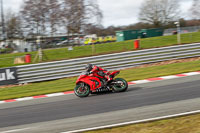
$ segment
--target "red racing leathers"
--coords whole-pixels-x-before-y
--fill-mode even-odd
[[[102,68],[97,66],[93,66],[92,71],[91,69],[90,73],[96,73],[97,74],[101,71],[105,74],[104,77],[106,80],[107,78],[107,82],[108,81],[112,80],[112,78],[110,78],[110,72]],[[100,74],[100,76],[101,76],[101,75]]]

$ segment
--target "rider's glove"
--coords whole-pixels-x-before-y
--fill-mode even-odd
[[[90,72],[86,72],[86,75],[90,75]]]
[[[94,72],[86,72],[86,75],[89,75],[93,73]]]

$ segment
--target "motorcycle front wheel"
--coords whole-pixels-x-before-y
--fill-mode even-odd
[[[77,84],[74,89],[74,92],[76,96],[81,97],[87,97],[90,93],[90,87],[86,85]]]
[[[128,89],[128,85],[127,81],[121,78],[116,78],[114,81],[116,82],[113,84],[113,88],[115,92],[123,92],[127,90]]]

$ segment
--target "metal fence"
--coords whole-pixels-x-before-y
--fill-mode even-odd
[[[30,65],[20,66],[17,67],[19,84],[20,83],[25,83],[42,81],[51,80],[68,77],[76,76],[80,74],[84,69],[85,64],[90,63],[101,66],[102,67],[109,70],[118,70],[126,68],[134,67],[139,65],[157,62],[175,59],[179,59],[193,57],[199,57],[200,55],[200,43],[196,43],[194,44],[189,44],[173,46],[161,48],[157,48],[149,49],[134,51],[120,53],[104,55],[90,57],[82,58],[67,60],[44,63]]]

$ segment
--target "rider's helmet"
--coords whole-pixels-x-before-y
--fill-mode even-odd
[[[93,66],[92,64],[87,64],[85,68],[86,70],[86,71],[90,72],[92,70]]]

